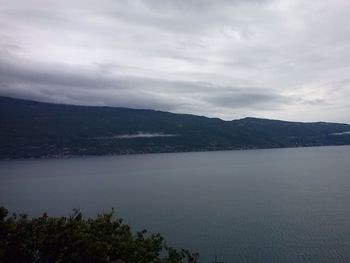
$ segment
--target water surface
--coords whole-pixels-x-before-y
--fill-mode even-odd
[[[346,263],[350,262],[350,147],[324,147],[289,149],[209,152],[198,153],[154,154],[106,157],[93,157],[66,159],[7,161],[0,162],[0,202],[12,211],[29,213],[32,217],[39,215],[46,211],[52,215],[67,215],[75,208],[79,208],[86,214],[91,216],[114,207],[118,215],[126,220],[134,230],[146,229],[161,233],[169,243],[178,247],[191,248],[200,251],[200,263],[210,262],[217,255],[219,259],[227,262],[263,262],[272,263],[289,262]]]

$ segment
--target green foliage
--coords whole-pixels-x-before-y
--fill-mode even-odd
[[[129,226],[125,224],[122,220],[114,217],[114,211],[108,213],[100,214],[95,218],[84,218],[80,211],[75,210],[71,216],[67,217],[50,217],[45,213],[41,217],[30,219],[25,215],[18,215],[14,214],[9,217],[7,208],[0,207],[0,262],[96,262],[136,263],[181,263],[190,253],[185,250],[179,251],[166,245],[164,239],[158,234],[149,234],[144,230],[135,234],[132,233]]]

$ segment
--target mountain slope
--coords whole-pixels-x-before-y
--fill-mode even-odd
[[[345,133],[350,131],[350,125],[320,122],[316,123],[305,123],[249,118],[231,121],[225,121],[218,119],[185,114],[179,114],[150,110],[140,110],[124,108],[79,106],[43,103],[31,101],[0,97],[0,158],[19,158],[114,154],[191,151],[235,149],[335,145],[350,145],[350,134]]]

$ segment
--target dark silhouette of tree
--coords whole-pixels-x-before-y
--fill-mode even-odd
[[[160,234],[149,234],[146,230],[133,234],[127,224],[123,223],[122,219],[114,218],[114,211],[107,213],[100,214],[95,218],[84,218],[81,212],[76,209],[70,217],[50,217],[45,213],[41,217],[29,219],[27,215],[18,215],[14,214],[9,217],[7,208],[0,207],[0,262],[85,262],[83,263],[94,262],[137,263],[178,263],[183,262],[187,258],[192,263],[197,262],[198,256],[185,250],[179,251],[166,245],[165,241]]]

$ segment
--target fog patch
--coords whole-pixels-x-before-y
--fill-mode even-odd
[[[339,136],[346,135],[350,135],[350,131],[345,131],[347,132],[332,133],[331,135]]]
[[[173,134],[155,133],[148,133],[138,132],[140,133],[132,134],[126,134],[110,136],[96,137],[95,139],[101,140],[120,139],[130,139],[142,138],[146,138],[165,137],[173,137],[178,136],[177,134]]]

